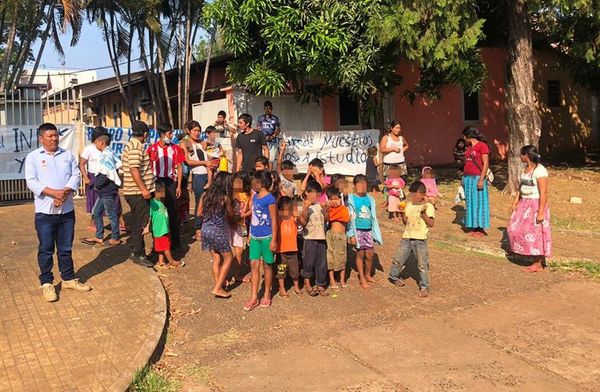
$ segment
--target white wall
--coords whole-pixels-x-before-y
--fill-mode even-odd
[[[248,93],[240,89],[234,89],[234,101],[236,109],[238,115],[242,113],[248,113],[252,115],[253,119],[253,125],[256,125],[256,119],[259,115],[264,114],[264,103],[267,99],[273,103],[273,113],[280,119],[282,131],[290,130],[292,131],[315,130],[323,130],[323,116],[321,106],[315,103],[304,105],[296,101],[293,95],[281,95],[276,97],[256,96]]]
[[[213,125],[217,117],[217,113],[221,110],[227,111],[227,98],[220,99],[211,101],[207,101],[201,104],[197,103],[192,105],[192,116],[193,120],[198,121],[204,130],[208,125]],[[228,113],[228,117],[233,114]]]

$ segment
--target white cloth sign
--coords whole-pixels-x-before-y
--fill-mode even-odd
[[[296,165],[298,172],[303,173],[307,171],[309,162],[316,157],[323,161],[327,175],[336,173],[348,175],[364,174],[366,169],[367,149],[378,144],[379,136],[379,130],[349,130],[345,131],[283,131],[283,138],[286,142],[287,146],[284,156],[284,160],[290,160]]]
[[[0,180],[24,179],[24,165],[25,159],[28,153],[40,147],[39,140],[37,136],[37,127],[19,126],[9,127],[0,127]],[[74,156],[78,156],[77,149],[76,134],[74,125],[56,125],[59,132],[59,146],[64,149],[72,152]]]
[[[121,159],[121,155],[125,146],[129,141],[131,137],[131,128],[119,128],[106,128],[111,136],[111,142],[110,147],[118,159]],[[150,145],[158,140],[158,132],[154,129],[150,129],[148,133],[148,137],[145,143],[145,148],[148,148]],[[94,130],[94,126],[86,126],[85,136],[86,144],[87,145],[91,143],[91,137]]]

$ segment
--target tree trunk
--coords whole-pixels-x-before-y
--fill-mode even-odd
[[[107,21],[103,21],[103,31],[106,39],[106,43],[109,55],[109,59],[111,63],[113,69],[120,93],[127,106],[129,101],[124,87],[121,78],[121,73],[119,68],[118,59],[118,55],[116,49],[116,43],[114,39],[114,16],[111,16],[111,24],[112,26],[110,34],[106,22]],[[130,116],[132,111],[130,107],[128,109]],[[110,46],[112,41],[112,47]]]
[[[173,118],[172,110],[170,102],[170,98],[168,88],[165,72],[164,64],[164,60],[160,43],[159,39],[157,39],[157,49],[158,61],[160,72],[160,77],[162,82],[168,115],[169,123],[174,125]]]
[[[204,99],[209,70],[210,68],[210,63],[212,55],[212,51],[214,39],[215,37],[216,27],[212,29],[208,46],[207,55],[204,72],[203,79],[202,90],[201,88],[200,104],[204,103]]]
[[[515,194],[518,189],[519,176],[522,166],[520,159],[520,150],[522,146],[532,144],[537,146],[541,133],[541,118],[537,106],[536,92],[534,88],[533,65],[533,55],[530,19],[526,0],[507,1],[509,5],[508,20],[509,33],[508,52],[508,67],[507,100],[506,100],[509,130],[509,149],[508,158],[509,174],[505,192]]]
[[[16,35],[17,25],[16,9],[11,18],[12,22],[8,37],[7,46],[4,52],[4,57],[2,67],[0,71],[0,91],[6,90],[13,86],[6,86],[6,80],[8,76],[8,70],[12,55],[13,48]]]
[[[155,42],[154,40],[155,36],[151,30],[149,30],[149,34],[150,56],[151,61],[150,66],[150,76],[152,80],[152,84],[154,91],[154,98],[156,101],[156,106],[158,109],[158,117],[160,122],[166,122],[167,118],[165,115],[165,109],[162,100],[161,88],[161,84],[157,77],[158,73],[158,56],[157,52],[154,48]],[[160,42],[156,42],[157,46]],[[172,127],[172,123],[170,123]]]
[[[183,106],[182,114],[183,121],[181,125],[189,120],[189,105],[190,101],[189,97],[190,91],[191,47],[192,27],[192,17],[191,2],[188,2],[186,21],[185,36],[184,79]]]
[[[54,4],[52,4],[49,9],[46,22],[47,24],[46,28],[41,38],[41,43],[40,48],[36,57],[36,61],[35,63],[28,83],[31,84],[33,83],[35,76],[37,72],[46,43],[49,36],[50,29],[53,22],[51,17],[54,11]]]
[[[154,111],[152,115],[154,120],[155,114],[157,107],[157,102],[153,83],[154,81],[151,75],[151,65],[149,65],[147,56],[145,48],[145,28],[140,28],[138,33],[140,40],[140,56],[144,65],[144,70],[148,85],[148,90],[150,94],[152,105]],[[152,40],[152,33],[153,32],[149,31],[149,39]],[[152,46],[148,49],[152,52]],[[158,120],[162,122],[162,118]],[[156,124],[153,125],[156,126]]]
[[[177,87],[178,95],[178,127],[182,128],[184,123],[182,119],[182,82],[182,50],[181,35],[182,27],[180,26],[178,35],[177,40],[177,51],[178,83],[178,89]]]

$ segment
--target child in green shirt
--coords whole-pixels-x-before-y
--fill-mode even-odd
[[[154,268],[158,270],[163,270],[171,268],[178,268],[184,266],[184,261],[175,261],[171,253],[171,237],[169,231],[169,218],[167,209],[163,202],[165,195],[165,190],[164,186],[157,184],[154,196],[150,201],[150,222],[152,234],[154,238],[154,247],[155,251],[158,255],[158,261]],[[166,257],[167,262],[164,261]]]

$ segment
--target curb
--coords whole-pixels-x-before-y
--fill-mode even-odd
[[[122,371],[120,375],[106,391],[122,392],[128,390],[137,371],[152,362],[155,354],[159,348],[165,330],[167,319],[167,302],[166,293],[161,281],[153,269],[146,267],[146,273],[154,285],[155,297],[155,302],[153,315],[150,321],[150,327],[145,340],[129,365]]]

